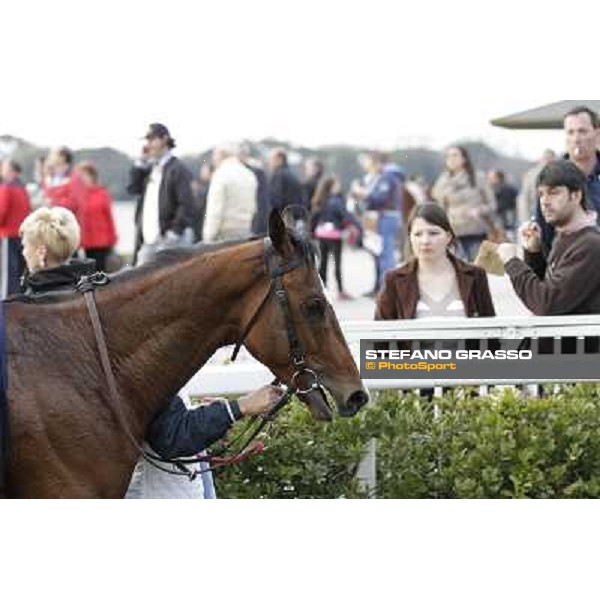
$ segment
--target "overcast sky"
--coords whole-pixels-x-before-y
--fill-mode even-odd
[[[417,143],[439,147],[459,138],[482,139],[503,150],[535,159],[546,145],[562,149],[561,132],[542,133],[499,130],[487,124],[491,118],[570,97],[584,97],[591,64],[563,51],[562,24],[569,20],[565,9],[543,17],[522,2],[404,2],[334,2],[307,0],[185,1],[181,0],[133,2],[108,0],[79,2],[20,0],[3,7],[1,41],[4,48],[4,84],[0,99],[0,133],[9,133],[42,145],[112,146],[135,154],[148,122],[164,121],[178,140],[180,152],[196,151],[223,140],[271,136],[309,145],[336,143],[362,144],[386,148]],[[591,13],[573,31],[584,44],[586,23],[597,22]]]

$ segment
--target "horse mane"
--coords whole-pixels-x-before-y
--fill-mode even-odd
[[[122,283],[130,281],[159,270],[184,262],[195,257],[213,253],[225,249],[241,245],[261,239],[258,235],[242,239],[229,240],[213,243],[206,243],[202,242],[189,246],[179,246],[171,248],[167,248],[160,251],[148,262],[134,268],[126,268],[110,276],[111,282]]]
[[[149,274],[187,261],[195,257],[213,253],[221,250],[238,246],[262,239],[262,236],[251,236],[247,238],[211,243],[200,242],[191,246],[169,248],[159,251],[153,259],[143,265],[133,268],[129,267],[109,276],[110,284],[122,284],[139,279]],[[34,295],[16,294],[8,298],[3,302],[39,305],[66,303],[82,295],[75,290],[66,289],[53,291]],[[293,230],[288,230],[293,246],[301,255],[308,266],[313,267],[316,263],[316,252],[313,243]]]

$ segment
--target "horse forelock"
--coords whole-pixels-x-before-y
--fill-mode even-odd
[[[292,244],[296,252],[298,252],[308,267],[316,267],[316,249],[311,239],[301,235],[294,231],[288,229]]]

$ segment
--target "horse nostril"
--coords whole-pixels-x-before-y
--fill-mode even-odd
[[[364,390],[359,390],[352,393],[348,399],[346,404],[347,408],[346,415],[351,416],[355,414],[368,402],[369,398],[368,394]]]

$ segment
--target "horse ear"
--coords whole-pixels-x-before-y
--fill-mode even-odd
[[[269,236],[273,245],[273,246],[278,253],[286,257],[292,252],[290,237],[285,224],[278,210],[276,209],[272,209],[269,219]]]

